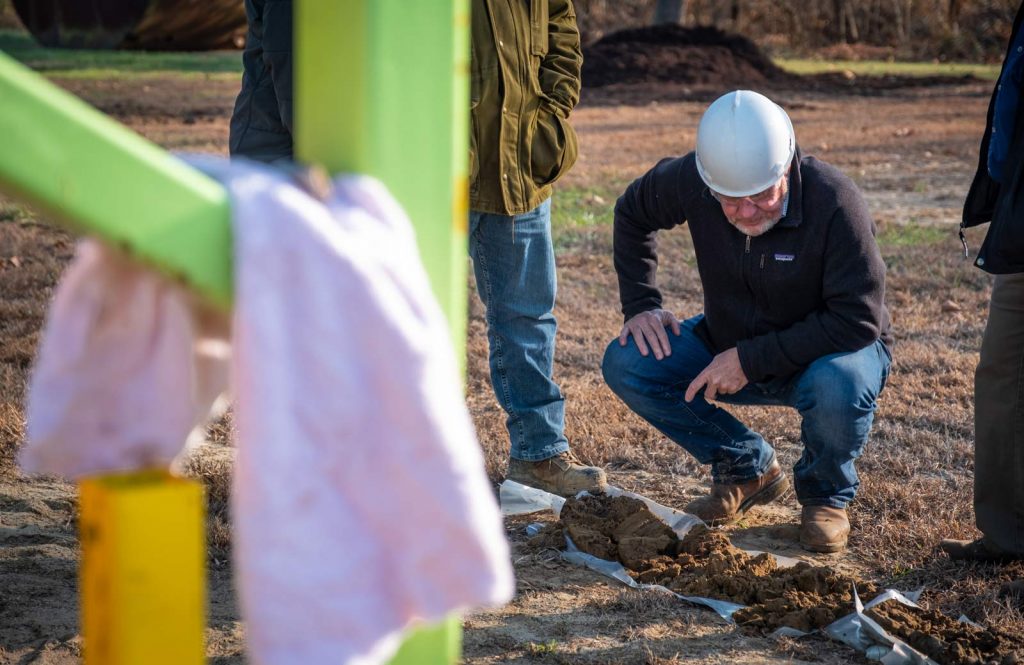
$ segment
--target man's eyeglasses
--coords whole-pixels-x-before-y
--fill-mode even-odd
[[[723,195],[709,189],[713,197],[723,205],[732,208],[738,208],[745,200],[760,208],[772,207],[770,206],[777,202],[774,200],[777,194],[777,185],[774,185],[761,192],[745,197],[732,197]]]

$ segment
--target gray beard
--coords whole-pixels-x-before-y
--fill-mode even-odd
[[[727,220],[738,230],[745,235],[752,237],[756,237],[762,235],[772,229],[782,218],[781,211],[774,219],[763,221],[759,226],[752,228],[738,224],[731,218],[727,216]]]

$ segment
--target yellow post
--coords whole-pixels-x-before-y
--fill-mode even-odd
[[[80,482],[80,538],[82,545],[82,564],[80,568],[82,627],[85,642],[84,661],[86,665],[199,665],[205,661],[205,571],[204,492],[200,483],[171,476],[168,472],[154,471],[97,477]]]

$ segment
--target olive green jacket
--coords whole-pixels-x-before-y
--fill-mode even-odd
[[[551,195],[551,185],[573,165],[578,153],[577,137],[567,118],[579,99],[582,55],[572,0],[472,0],[470,183],[470,208],[475,211],[514,215],[532,210]]]

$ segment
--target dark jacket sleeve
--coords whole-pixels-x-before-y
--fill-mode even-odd
[[[987,223],[991,220],[995,203],[999,193],[999,183],[992,179],[988,172],[987,163],[990,141],[990,133],[994,117],[996,96],[993,92],[987,112],[987,126],[982,138],[977,169],[966,199],[963,211],[961,226],[965,228]]]
[[[657,231],[680,225],[685,219],[680,186],[685,158],[663,160],[631,184],[617,201],[614,212],[613,250],[614,264],[617,273],[622,311],[626,320],[639,313],[662,307],[662,296],[656,285],[657,257]]]
[[[541,89],[549,105],[564,118],[568,118],[570,112],[578,103],[581,85],[582,53],[575,12],[571,0],[549,0],[549,16],[547,30],[548,37],[547,52],[542,60],[540,71],[540,81]]]
[[[822,299],[821,307],[802,320],[788,328],[738,342],[737,348],[741,365],[750,382],[788,375],[805,367],[818,358],[834,353],[860,350],[879,339],[884,325],[884,284],[885,268],[874,234],[874,225],[863,196],[852,185],[840,192],[835,210],[830,218],[824,261]]]
[[[263,61],[270,73],[278,104],[278,108],[281,122],[293,136],[293,60],[292,56],[293,26],[292,14],[293,4],[291,0],[266,0],[263,6]]]
[[[1015,17],[1008,45],[1008,52],[1004,57],[999,77],[991,96],[987,112],[986,128],[982,136],[976,173],[966,199],[961,223],[962,227],[970,227],[991,221],[1000,190],[1000,184],[992,179],[988,172],[987,163],[996,107],[998,88],[1005,73],[1009,52],[1016,41],[1024,18],[1024,3],[1021,4]]]

